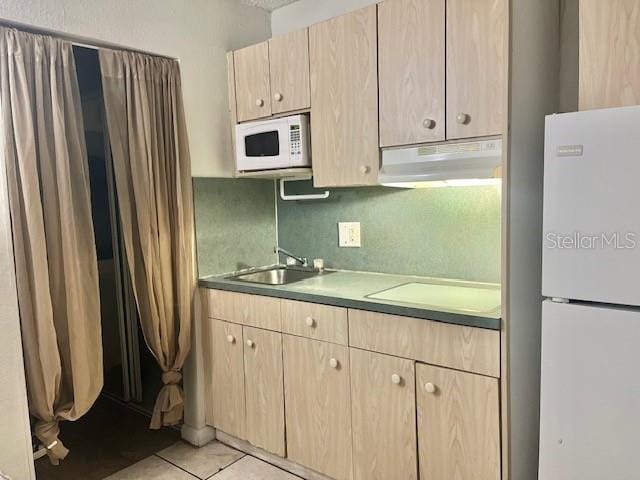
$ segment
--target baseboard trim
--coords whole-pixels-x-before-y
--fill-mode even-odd
[[[214,428],[207,426],[198,429],[185,424],[183,424],[181,428],[181,435],[182,439],[191,444],[197,447],[201,447],[207,444],[216,438],[216,432]]]
[[[287,459],[278,456],[256,447],[245,441],[227,434],[219,430],[216,430],[216,439],[222,443],[264,461],[277,467],[300,477],[306,480],[333,480],[331,478],[306,468]]]

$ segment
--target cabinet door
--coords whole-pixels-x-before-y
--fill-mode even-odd
[[[288,459],[338,480],[352,479],[351,450],[351,425],[349,363],[348,347],[283,334],[287,445]]]
[[[310,107],[309,53],[308,30],[303,29],[273,38],[269,41],[270,75],[272,100],[272,113],[276,114],[290,111],[306,109]]]
[[[620,107],[640,104],[640,26],[640,3],[636,0],[581,0],[579,5],[580,25],[580,33],[579,104],[580,110]]]
[[[456,478],[468,480],[500,480],[499,388],[497,379],[418,363],[416,370],[418,417],[418,436],[420,475],[421,480],[452,479]]]
[[[309,30],[311,82],[311,103],[313,107],[311,118],[312,158],[315,187],[366,185],[375,184],[379,167],[377,57],[376,6],[372,6],[311,26]]]
[[[409,480],[417,479],[416,405],[415,398],[415,374],[413,361],[350,348],[351,372],[351,391],[353,442],[353,467],[355,480],[386,480],[394,478]]]
[[[237,120],[241,122],[271,115],[271,100],[269,74],[269,49],[267,41],[238,50],[234,52],[234,58],[236,93],[236,104]]]
[[[447,138],[451,139],[484,136],[500,134],[503,126],[504,82],[505,77],[503,60],[506,31],[505,0],[447,0],[446,55],[447,79]]]
[[[380,104],[380,147],[394,146],[445,140],[445,0],[386,0],[378,5],[379,100]]]
[[[211,382],[213,425],[224,432],[245,440],[245,400],[242,326],[216,320],[208,320],[212,323],[211,332],[211,339],[212,377]]]
[[[280,456],[285,456],[284,403],[283,368],[282,357],[282,337],[279,333],[248,327],[243,327],[244,343],[244,360],[246,403],[246,437],[249,442],[258,447]]]

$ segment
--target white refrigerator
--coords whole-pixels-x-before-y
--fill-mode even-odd
[[[539,480],[640,480],[640,106],[552,115],[547,117],[545,135],[542,293],[545,298],[542,307],[542,348]]]

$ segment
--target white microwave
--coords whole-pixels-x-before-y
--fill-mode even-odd
[[[235,126],[236,156],[236,166],[238,171],[268,170],[289,168],[310,167],[309,122],[307,115],[294,115],[285,117],[239,124]]]

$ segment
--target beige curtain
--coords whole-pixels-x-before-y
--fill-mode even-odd
[[[47,448],[53,464],[66,456],[67,451],[58,438],[60,420],[76,420],[90,408],[101,390],[103,380],[98,274],[91,211],[88,168],[78,84],[71,44],[59,40],[0,27],[0,133],[5,139],[3,153],[6,158],[9,198],[15,254],[16,273],[30,411],[38,420],[34,432]]]
[[[141,324],[146,342],[162,369],[164,386],[157,397],[150,428],[178,424],[183,416],[183,391],[180,386],[181,370],[190,347],[191,316],[195,290],[193,255],[193,215],[190,161],[183,108],[179,66],[176,61],[123,51],[100,50],[100,59],[107,121],[115,172],[117,195],[119,201],[125,249]]]

